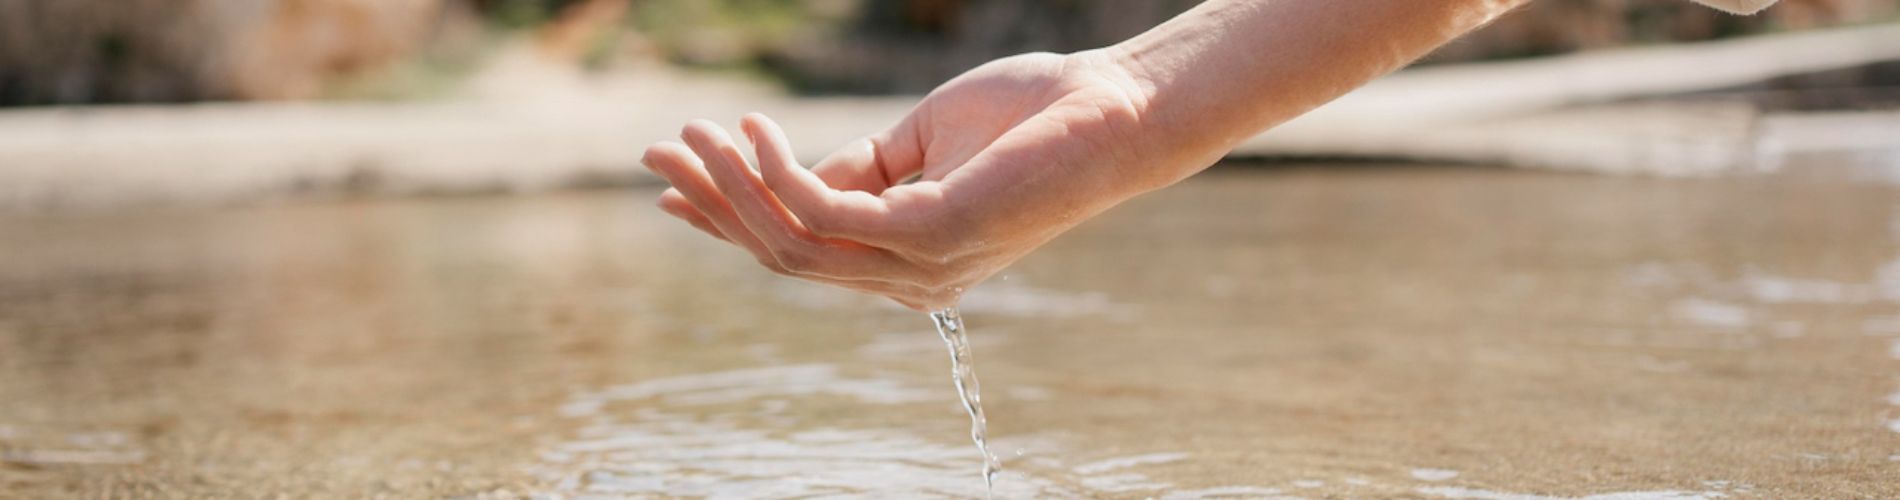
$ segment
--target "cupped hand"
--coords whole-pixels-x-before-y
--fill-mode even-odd
[[[783,130],[761,114],[746,115],[740,126],[757,153],[758,171],[751,170],[732,138],[716,124],[701,120],[686,124],[679,142],[661,142],[646,149],[644,163],[674,186],[660,197],[660,208],[705,232],[748,250],[761,264],[777,273],[884,296],[918,311],[951,306],[969,289],[1069,228],[1127,198],[1175,181],[1167,169],[1149,169],[1149,164],[1169,155],[1153,155],[1141,125],[1142,93],[1123,68],[1098,51],[1067,55],[1029,54],[997,60],[963,74],[933,91],[893,128],[850,143],[807,170],[797,164]]]

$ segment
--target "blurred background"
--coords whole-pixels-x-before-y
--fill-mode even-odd
[[[527,45],[545,62],[592,74],[657,71],[656,65],[727,72],[802,94],[924,93],[949,77],[990,59],[1030,51],[1069,52],[1108,45],[1143,31],[1198,2],[1178,0],[1039,1],[925,0],[220,0],[10,1],[0,5],[0,106],[60,105],[228,100],[413,99],[443,98],[515,45]],[[1750,35],[1891,21],[1900,7],[1882,0],[1789,0],[1758,16],[1732,16],[1678,0],[1547,0],[1433,54],[1425,65],[1543,56],[1614,47],[1713,40]]]
[[[494,192],[643,182],[637,145],[671,136],[678,123],[697,116],[724,120],[758,109],[780,117],[807,158],[889,123],[917,96],[955,74],[993,58],[1029,51],[1075,51],[1120,41],[1189,7],[1192,1],[768,0],[130,0],[109,2],[0,0],[0,166],[0,205],[23,208],[273,198],[299,193]],[[1785,138],[1814,133],[1762,125],[1763,112],[1891,109],[1896,104],[1895,2],[1880,0],[1788,0],[1758,16],[1733,16],[1681,0],[1545,0],[1434,53],[1403,77],[1384,82],[1239,149],[1236,156],[1403,159],[1675,175],[1774,169]],[[1892,131],[1881,128],[1832,141],[1858,149]],[[1670,107],[1629,106],[1666,97]],[[1583,159],[1576,150],[1609,150]]]

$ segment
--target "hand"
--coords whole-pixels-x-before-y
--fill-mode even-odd
[[[854,142],[829,156],[808,171],[796,164],[784,132],[762,114],[747,115],[740,126],[756,150],[760,171],[751,170],[731,138],[718,125],[699,119],[682,131],[683,144],[665,141],[647,148],[644,163],[675,186],[660,197],[659,207],[706,232],[748,250],[765,267],[782,274],[888,297],[915,310],[953,306],[962,293],[1078,223],[1135,194],[1173,182],[1179,175],[1145,172],[1140,94],[1125,70],[1099,51],[1068,55],[1028,54],[998,60],[965,73],[935,90],[893,128]]]
[[[960,294],[1067,229],[1136,194],[1163,187],[1207,167],[1242,140],[1319,105],[1529,1],[1521,0],[1422,2],[1403,0],[1209,0],[1149,31],[1111,47],[1068,55],[1030,54],[993,61],[956,78],[934,91],[895,127],[842,148],[808,171],[797,166],[782,131],[762,115],[746,116],[742,127],[757,150],[761,171],[754,174],[724,131],[707,121],[689,123],[682,136],[686,144],[662,143],[648,148],[645,163],[676,186],[661,196],[660,207],[707,232],[749,250],[765,266],[784,274],[882,295],[919,310],[954,305]]]

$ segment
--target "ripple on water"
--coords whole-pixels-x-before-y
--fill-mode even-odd
[[[1748,327],[1751,323],[1751,316],[1748,310],[1737,305],[1702,298],[1687,298],[1676,301],[1671,307],[1672,313],[1678,318],[1699,326],[1724,329],[1739,329]]]
[[[812,426],[787,408],[809,398],[844,397],[863,405],[944,404],[949,392],[924,389],[921,384],[894,379],[845,376],[834,365],[810,364],[717,372],[654,379],[576,394],[559,411],[588,423],[561,442],[540,451],[530,471],[543,480],[542,493],[581,496],[682,496],[776,498],[836,495],[887,497],[983,496],[985,486],[968,472],[978,464],[967,444],[954,439],[930,439],[898,429],[860,429]],[[1189,452],[1159,452],[1107,457],[1071,464],[1059,457],[1067,453],[1056,439],[1033,437],[1015,437],[1012,444],[1044,451],[1018,460],[997,481],[994,494],[1003,498],[1077,497],[1135,494],[1173,500],[1280,497],[1286,488],[1317,489],[1334,485],[1316,480],[1301,480],[1277,487],[1247,485],[1183,488],[1141,470],[1146,467],[1193,461]],[[1417,494],[1451,498],[1540,499],[1547,497],[1449,486],[1414,488]],[[1713,493],[1657,491],[1602,494],[1585,498],[1643,500],[1713,498]],[[1411,479],[1441,483],[1461,476],[1456,470],[1419,468],[1408,471]],[[1339,487],[1388,489],[1396,485],[1354,476]],[[712,404],[738,405],[715,412],[694,412],[696,406]],[[744,419],[764,413],[781,419]]]
[[[146,451],[133,446],[128,434],[121,432],[87,432],[66,434],[60,439],[42,434],[46,439],[35,440],[29,432],[11,425],[0,425],[0,466],[12,464],[35,468],[40,467],[82,465],[124,465],[144,463],[148,457]]]
[[[1889,336],[1900,335],[1900,316],[1885,316],[1879,317],[1869,318],[1863,321],[1862,328],[1864,334],[1875,336]]]
[[[1459,475],[1459,472],[1453,470],[1426,468],[1418,468],[1410,470],[1410,475],[1416,479],[1426,481],[1443,481],[1455,478]]]
[[[1186,459],[1190,456],[1185,453],[1154,453],[1102,460],[1079,465],[1073,468],[1076,473],[1083,474],[1096,474],[1141,465],[1161,464],[1181,461]]]
[[[1500,492],[1479,489],[1444,486],[1418,488],[1418,493],[1446,498],[1492,500],[1553,500],[1566,497],[1556,497]],[[1655,491],[1621,492],[1575,497],[1579,500],[1684,500],[1721,498],[1728,495],[1718,492],[1692,492],[1668,490]]]
[[[849,377],[831,365],[815,364],[740,370],[662,378],[577,394],[559,410],[562,414],[590,422],[563,442],[541,451],[533,471],[544,480],[547,493],[588,495],[739,496],[751,498],[779,498],[837,494],[895,497],[938,496],[982,496],[983,484],[969,473],[977,464],[968,444],[928,439],[896,429],[811,428],[784,407],[808,398],[845,397],[865,405],[941,404],[950,393],[894,379]],[[1093,496],[1112,493],[1171,492],[1166,498],[1202,498],[1241,495],[1266,496],[1279,490],[1241,485],[1187,491],[1133,470],[1141,467],[1190,459],[1186,453],[1153,453],[1104,459],[1073,466],[1045,453],[1005,472],[997,481],[995,494],[1008,498]],[[741,408],[704,415],[689,411],[694,406],[718,403]],[[746,420],[735,416],[762,413],[784,414],[777,423]],[[1053,450],[1056,446],[1030,436],[1034,449]]]
[[[972,289],[961,297],[958,306],[963,311],[981,314],[1046,318],[1055,317],[1103,317],[1123,321],[1133,320],[1139,316],[1139,306],[1112,301],[1108,294],[1098,291],[1076,292],[1034,287],[1018,282],[992,281]],[[771,285],[770,292],[780,302],[805,309],[826,310],[862,307],[870,302],[894,308],[899,307],[870,297],[848,293],[826,286],[783,280]]]

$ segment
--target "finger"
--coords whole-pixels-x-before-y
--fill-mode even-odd
[[[877,195],[896,183],[888,179],[879,163],[876,143],[869,137],[855,140],[826,156],[811,168],[811,172],[827,186],[833,189],[843,191],[859,191]]]
[[[692,226],[713,237],[723,241],[732,242],[704,214],[699,211],[675,188],[670,188],[661,195],[656,204],[662,211],[687,222]]]
[[[717,125],[705,120],[695,120],[687,125],[682,132],[682,137],[690,148],[704,161],[713,183],[730,203],[742,224],[770,247],[795,247],[812,243],[801,238],[803,226],[788,212],[751,169],[729,136]]]
[[[884,250],[849,241],[827,240],[814,234],[786,208],[782,201],[764,182],[760,175],[747,167],[744,158],[722,129],[709,122],[698,121],[688,125],[683,135],[691,147],[707,160],[712,179],[749,229],[763,241],[781,267],[798,274],[843,278],[905,282],[929,287],[937,285],[941,274],[933,269],[915,265]],[[780,135],[777,148],[763,148],[775,169],[803,171],[790,161],[789,148]]]
[[[862,191],[877,195],[922,170],[923,155],[918,133],[917,119],[914,113],[887,130],[852,142],[832,153],[812,167],[811,171],[829,187],[842,191]]]
[[[752,253],[762,265],[777,273],[886,297],[905,296],[915,297],[928,296],[934,292],[922,286],[885,280],[836,278],[796,271],[779,264],[778,260],[756,235],[746,229],[730,203],[719,191],[697,155],[679,143],[662,142],[649,148],[642,161],[676,186],[661,196],[662,208],[671,211],[678,209],[673,195],[685,200],[693,211],[685,214],[675,213],[691,223],[695,220],[690,214],[702,214],[705,226],[695,223],[696,227],[734,243]],[[892,268],[901,261],[886,257],[879,265],[866,267],[877,275],[909,275]]]
[[[896,226],[898,221],[886,199],[867,191],[841,191],[830,186],[816,174],[797,165],[789,141],[779,127],[767,117],[754,113],[742,119],[742,127],[754,143],[764,184],[778,200],[808,231],[822,237],[845,239],[885,248],[906,248],[906,243],[914,242],[913,234]]]
[[[643,162],[670,183],[700,213],[705,215],[711,225],[727,240],[745,249],[764,265],[775,270],[779,270],[777,263],[764,244],[745,227],[730,204],[715,186],[698,157],[683,144],[669,142],[662,142],[649,147],[643,158]]]
[[[814,236],[786,209],[774,193],[769,190],[757,173],[752,171],[729,136],[715,124],[701,119],[688,124],[681,134],[687,143],[705,162],[713,183],[730,203],[745,228],[758,238],[781,267],[796,274],[843,278],[885,277],[891,265],[876,266],[884,270],[865,269],[878,257],[867,248],[827,244]]]

